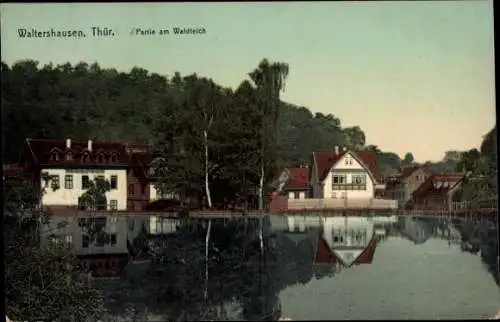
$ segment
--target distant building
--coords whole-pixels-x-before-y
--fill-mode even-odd
[[[430,175],[429,173],[419,166],[411,166],[403,169],[400,175],[393,176],[386,178],[386,187],[384,197],[391,199],[397,200],[398,204],[401,208],[405,207],[408,202],[412,199],[412,193],[420,187]]]
[[[438,175],[433,175],[427,178],[425,182],[421,184],[419,188],[413,192],[412,197],[411,206],[413,209],[424,210],[442,210],[451,211],[452,209],[453,196],[460,188],[465,178],[465,174],[461,173],[456,174]]]

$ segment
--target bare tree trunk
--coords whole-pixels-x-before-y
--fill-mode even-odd
[[[263,210],[263,197],[264,175],[265,175],[264,170],[264,168],[263,159],[261,165],[261,170],[259,186],[259,210]]]
[[[206,300],[208,297],[208,263],[209,259],[208,257],[209,243],[211,228],[211,221],[209,218],[209,221],[207,229],[205,245],[205,284],[204,299]]]
[[[209,208],[212,208],[212,203],[209,185],[208,165],[208,130],[203,130],[204,135],[205,155],[205,187],[207,199],[208,204]]]
[[[264,246],[263,241],[263,219],[262,216],[259,220],[259,235],[260,245],[261,253],[263,253]]]

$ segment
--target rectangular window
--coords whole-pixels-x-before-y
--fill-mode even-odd
[[[117,243],[117,235],[115,234],[110,234],[110,245],[116,245]]]
[[[155,233],[157,232],[156,227],[156,218],[153,216],[151,216],[148,221],[149,221],[149,232],[154,234]]]
[[[117,210],[118,206],[118,204],[117,200],[110,200],[110,206],[111,210]]]
[[[366,175],[364,174],[360,175],[353,175],[352,178],[352,183],[355,184],[366,184]]]
[[[110,188],[113,189],[117,189],[117,183],[118,177],[116,175],[112,175],[111,177],[110,184]]]
[[[299,199],[300,197],[300,192],[296,191],[295,193],[294,191],[294,199]]]
[[[82,175],[82,189],[89,189],[90,187],[90,183],[89,176],[87,175]]]
[[[65,184],[65,189],[73,189],[73,175],[65,175],[65,182],[64,186]]]
[[[133,196],[134,194],[134,184],[129,184],[128,187],[128,194],[129,196]]]
[[[54,189],[59,189],[60,185],[60,180],[59,175],[53,175],[51,179],[51,188]]]
[[[116,233],[117,229],[117,217],[115,216],[111,216],[107,218],[108,229],[107,230],[108,233]]]
[[[96,178],[102,181],[105,181],[105,176],[103,175],[98,175]]]
[[[65,237],[66,247],[69,249],[73,247],[73,240],[72,235],[66,235]]]
[[[344,179],[346,179],[345,175],[333,175],[333,183],[336,184],[343,184],[347,181]]]
[[[84,248],[88,248],[89,246],[89,236],[85,234],[83,234],[82,237],[82,247]]]

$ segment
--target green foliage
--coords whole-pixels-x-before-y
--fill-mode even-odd
[[[405,154],[405,156],[403,160],[403,164],[408,165],[412,164],[414,161],[414,157],[412,153],[410,152],[409,152]]]
[[[456,199],[473,201],[479,204],[485,200],[490,200],[498,197],[498,173],[497,166],[496,143],[496,124],[495,127],[485,136],[481,145],[481,150],[474,149],[461,153],[461,157],[456,169],[465,171],[469,174],[467,180],[458,193]]]
[[[87,278],[83,276],[76,264],[76,258],[68,250],[54,246],[47,247],[40,244],[40,238],[47,238],[46,234],[42,236],[40,226],[48,220],[46,215],[38,211],[38,197],[33,188],[20,180],[7,178],[5,185],[5,207],[9,210],[4,219],[4,232],[6,313],[12,320],[67,320],[71,317],[79,321],[89,318],[98,318],[103,311],[101,295]]]
[[[110,191],[110,182],[100,177],[96,177],[94,181],[89,181],[89,187],[80,197],[82,202],[87,205],[89,210],[96,210],[100,206],[105,206],[107,203],[107,201],[105,193]]]

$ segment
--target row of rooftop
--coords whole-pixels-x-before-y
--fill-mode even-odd
[[[286,168],[282,175],[281,185],[277,192],[288,197],[288,200],[323,199],[360,199],[364,198],[373,199],[396,200],[399,208],[428,209],[445,209],[451,206],[453,194],[458,191],[467,175],[463,173],[432,174],[423,167],[415,164],[402,169],[399,174],[387,177],[380,176],[377,172],[377,165],[373,154],[365,151],[351,151],[345,148],[340,149],[336,146],[333,150],[316,152],[312,154],[312,161],[310,165],[293,168]]]

